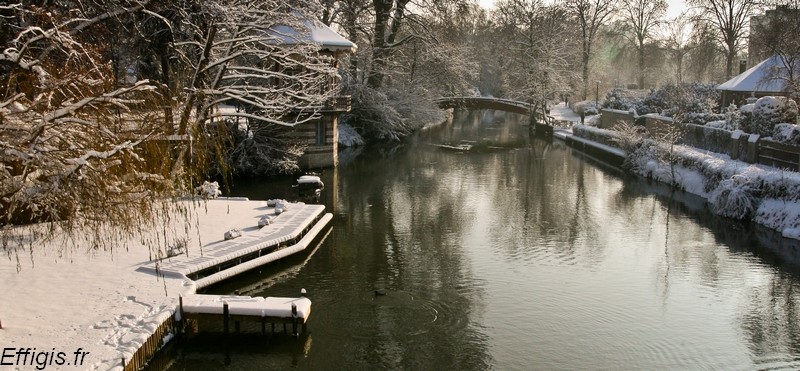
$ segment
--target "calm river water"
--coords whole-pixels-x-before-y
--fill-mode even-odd
[[[690,369],[800,369],[800,246],[763,230],[712,217],[701,199],[627,176],[555,141],[551,142],[530,138],[524,117],[488,111],[456,112],[453,122],[425,130],[402,145],[343,157],[340,167],[324,171],[322,201],[335,216],[328,236],[311,252],[257,270],[212,288],[209,292],[272,296],[297,296],[301,288],[307,289],[314,305],[306,336],[237,336],[226,342],[219,334],[185,339],[167,353],[174,369],[210,370],[321,369],[499,370]],[[258,199],[294,196],[290,178],[237,182],[232,194]],[[385,290],[386,295],[375,296],[375,289]]]

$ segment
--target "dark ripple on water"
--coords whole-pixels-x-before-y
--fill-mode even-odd
[[[351,341],[371,341],[381,334],[392,334],[404,338],[412,338],[435,332],[452,332],[464,329],[468,325],[465,317],[456,315],[460,312],[445,303],[411,291],[397,290],[386,290],[385,295],[376,295],[374,291],[363,290],[355,295],[320,298],[313,303],[317,308],[349,308],[349,312],[327,310],[314,312],[309,323],[316,334]],[[342,332],[340,327],[347,322],[348,330]]]

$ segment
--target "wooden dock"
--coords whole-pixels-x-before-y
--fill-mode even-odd
[[[312,205],[301,203],[282,203],[274,206],[264,202],[262,219],[253,221],[252,225],[237,227],[232,239],[228,232],[218,240],[205,245],[195,255],[183,254],[142,265],[136,270],[164,276],[184,278],[193,282],[192,293],[179,297],[179,305],[174,314],[167,317],[156,330],[135,353],[131,359],[122,359],[121,365],[124,371],[137,370],[144,366],[173,335],[203,321],[222,321],[225,334],[232,332],[229,326],[234,325],[234,332],[239,332],[241,322],[260,322],[262,333],[266,333],[268,323],[273,333],[275,324],[282,324],[286,333],[286,325],[291,325],[293,336],[305,332],[307,320],[311,312],[311,300],[306,297],[304,290],[298,298],[276,297],[256,297],[233,295],[206,295],[193,293],[197,290],[257,267],[302,251],[311,245],[332,219],[332,213],[325,213],[324,205]],[[268,217],[270,223],[262,223],[264,217]]]
[[[252,226],[242,228],[243,235],[237,238],[225,240],[222,235],[218,241],[205,245],[199,255],[193,256],[181,255],[148,264],[139,268],[139,270],[170,276],[182,276],[193,280],[198,289],[205,287],[257,267],[299,252],[307,248],[332,218],[332,214],[324,212],[324,205],[308,205],[298,202],[276,216],[272,208],[265,208],[265,214],[274,216],[274,223],[259,228],[256,223]]]
[[[276,323],[284,325],[284,332],[287,324],[292,324],[292,335],[298,335],[300,330],[305,333],[306,322],[311,312],[311,302],[305,295],[305,291],[301,291],[301,296],[296,298],[282,297],[256,297],[232,295],[205,295],[195,294],[180,299],[179,318],[184,321],[223,320],[223,333],[229,334],[231,322],[235,327],[235,332],[239,332],[239,322],[257,322],[261,324],[261,332],[266,334],[266,325],[269,324],[272,332]]]

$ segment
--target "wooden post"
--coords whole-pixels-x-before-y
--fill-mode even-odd
[[[292,303],[291,309],[292,315],[292,332],[293,336],[297,336],[298,335],[297,326],[297,308],[295,303]]]
[[[183,332],[185,320],[185,315],[183,305],[183,300],[182,296],[179,296],[179,313],[180,319],[177,324],[179,332]]]
[[[229,334],[229,307],[227,302],[223,302],[223,316],[224,332],[226,336]]]
[[[755,134],[751,134],[748,138],[747,149],[747,155],[746,162],[751,163],[758,163],[758,150],[760,135]]]
[[[262,335],[265,335],[266,333],[266,318],[262,316],[261,321],[261,327]]]

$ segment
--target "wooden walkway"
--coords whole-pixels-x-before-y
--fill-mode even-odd
[[[281,213],[276,213],[276,206],[262,206],[263,216],[270,216],[273,222],[259,228],[259,219],[253,219],[252,226],[240,227],[241,237],[226,240],[223,235],[217,240],[205,245],[197,255],[188,256],[183,254],[140,266],[137,270],[154,274],[184,278],[194,281],[194,287],[189,295],[181,296],[175,314],[167,316],[154,332],[134,354],[131,359],[121,359],[121,366],[126,371],[140,370],[174,334],[199,326],[200,322],[212,321],[222,321],[225,334],[229,333],[231,322],[238,333],[240,322],[260,322],[262,331],[266,333],[266,324],[269,323],[273,332],[276,323],[283,324],[285,333],[287,324],[292,325],[292,334],[299,334],[298,329],[305,331],[306,322],[311,312],[311,302],[302,290],[298,298],[274,297],[256,297],[233,295],[212,295],[194,294],[195,290],[205,287],[246,271],[304,250],[311,245],[332,219],[332,213],[325,213],[324,205],[309,205],[302,203],[286,203]]]
[[[266,334],[266,324],[269,323],[274,333],[274,323],[292,324],[292,335],[299,335],[298,329],[305,331],[306,322],[311,312],[311,302],[302,290],[301,296],[296,298],[282,297],[256,297],[232,295],[206,295],[196,294],[181,298],[179,312],[179,318],[183,321],[198,321],[206,319],[221,319],[223,323],[223,332],[227,334],[230,332],[230,323],[234,322],[235,332],[239,332],[239,322],[256,322],[261,323],[261,332]]]
[[[248,270],[298,252],[308,247],[316,236],[332,220],[332,214],[324,212],[325,207],[321,205],[308,205],[300,203],[292,205],[284,212],[274,217],[274,223],[259,228],[255,220],[253,226],[242,229],[242,237],[226,240],[222,239],[204,246],[198,255],[188,256],[184,254],[169,258],[140,267],[139,270],[170,276],[183,276],[194,280],[198,289],[208,286]],[[264,207],[265,214],[274,216],[274,208]]]

